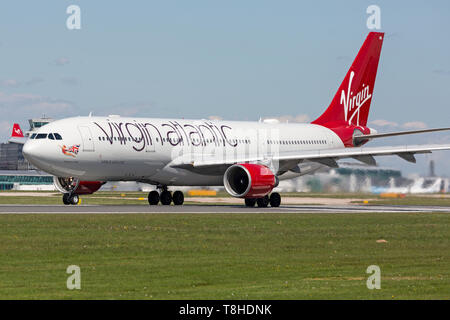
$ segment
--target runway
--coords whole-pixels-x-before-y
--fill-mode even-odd
[[[372,213],[379,212],[402,213],[429,212],[443,212],[450,213],[450,207],[434,206],[406,206],[384,205],[286,205],[275,208],[257,208],[259,207],[250,208],[240,205],[202,205],[164,206],[160,205],[156,206],[138,205],[80,205],[76,206],[56,205],[0,205],[0,214],[131,214],[135,213],[144,214],[180,214],[187,213],[194,214],[194,213],[203,214],[240,213],[250,214],[255,213]]]

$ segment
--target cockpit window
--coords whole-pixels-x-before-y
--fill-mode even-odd
[[[36,139],[43,139],[47,138],[47,134],[41,133],[42,134],[37,134],[35,138]]]
[[[58,133],[54,133],[54,136],[56,140],[62,140],[62,138],[60,134]]]
[[[30,139],[34,139],[35,138],[37,134],[35,133],[31,135]]]
[[[54,140],[55,139],[52,133],[51,132],[48,136],[49,139]]]

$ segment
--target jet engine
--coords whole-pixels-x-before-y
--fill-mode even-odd
[[[236,164],[229,167],[225,172],[223,180],[226,191],[232,196],[240,198],[259,198],[264,197],[270,193],[274,187],[278,185],[278,179],[270,169],[264,165],[254,164]]]
[[[78,195],[87,194],[91,194],[97,191],[104,183],[99,181],[81,181],[77,178],[71,177],[53,177],[55,188],[62,193],[76,194]]]

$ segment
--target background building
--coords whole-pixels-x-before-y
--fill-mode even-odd
[[[4,191],[5,190],[55,190],[53,183],[53,176],[46,173],[34,170],[24,170],[20,171],[16,170],[0,170],[0,190]]]
[[[28,170],[32,168],[30,164],[26,160],[23,156],[22,151],[23,145],[16,143],[0,143],[0,170]]]

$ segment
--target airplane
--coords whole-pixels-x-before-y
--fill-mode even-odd
[[[420,177],[415,179],[409,186],[395,186],[395,182],[393,178],[389,181],[390,187],[376,187],[372,188],[371,192],[376,194],[387,193],[392,193],[403,194],[407,193],[416,194],[422,194],[439,193],[446,189],[446,180],[442,178],[438,177],[430,177],[428,178]]]
[[[384,34],[370,31],[329,106],[322,115],[310,123],[280,123],[272,119],[255,122],[121,117],[117,115],[102,117],[95,116],[66,118],[49,123],[33,133],[23,147],[23,155],[34,166],[53,175],[56,188],[63,193],[63,204],[78,204],[80,195],[94,193],[107,181],[134,181],[147,183],[157,187],[148,194],[149,205],[183,205],[184,194],[177,189],[173,193],[168,189],[178,186],[223,186],[232,197],[243,198],[247,207],[279,207],[281,202],[280,194],[272,191],[280,181],[312,173],[323,167],[338,167],[338,159],[352,158],[369,165],[376,165],[375,156],[396,155],[409,162],[416,162],[415,155],[450,149],[450,144],[370,147],[363,147],[368,141],[385,137],[448,130],[444,128],[382,133],[367,127],[368,118]]]
[[[22,129],[21,129],[19,124],[15,123],[14,122],[12,131],[11,136],[8,140],[8,142],[12,143],[23,144],[25,143],[27,139],[24,135]]]

